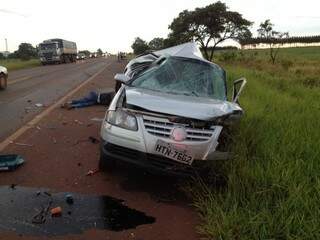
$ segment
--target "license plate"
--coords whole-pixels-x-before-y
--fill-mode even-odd
[[[191,165],[193,161],[193,155],[187,150],[181,150],[176,148],[173,144],[167,143],[161,140],[158,140],[156,143],[154,150],[158,154],[176,161],[179,162],[186,164]]]

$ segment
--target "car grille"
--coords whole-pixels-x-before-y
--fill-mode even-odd
[[[44,56],[47,60],[51,60],[53,55],[53,53],[51,52],[47,52],[49,53],[45,53],[43,54]]]
[[[192,127],[183,125],[184,124],[175,124],[164,118],[156,118],[145,116],[143,116],[143,118],[144,126],[148,133],[157,136],[165,138],[170,138],[172,130],[173,130],[175,126],[184,126],[187,133],[187,137],[185,141],[202,142],[209,141],[212,136],[214,132],[215,129],[213,128],[208,129]]]

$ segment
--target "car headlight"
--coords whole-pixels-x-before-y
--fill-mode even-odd
[[[115,110],[117,111],[108,111],[106,121],[112,125],[113,125],[126,129],[134,131],[137,131],[138,129],[137,121],[136,117],[124,111],[120,110]]]

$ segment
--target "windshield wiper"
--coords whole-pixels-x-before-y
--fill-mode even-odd
[[[192,95],[198,97],[199,97],[199,95],[193,91],[191,92],[176,92],[168,91],[164,93],[179,95],[192,96]]]
[[[189,94],[189,91],[188,93],[186,92],[182,94],[188,96],[194,95],[193,96],[199,97],[199,95],[193,91],[192,90]],[[191,93],[191,94],[190,95],[190,93]]]

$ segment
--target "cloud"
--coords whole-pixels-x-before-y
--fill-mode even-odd
[[[0,9],[0,12],[4,13],[18,16],[26,18],[29,16],[27,15],[23,14],[13,11],[6,9]]]

